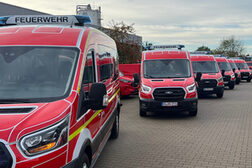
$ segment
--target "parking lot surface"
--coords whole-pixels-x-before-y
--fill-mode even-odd
[[[243,82],[232,90],[225,90],[224,96],[221,100],[214,97],[203,98],[199,100],[198,113],[197,117],[188,117],[186,113],[180,113],[154,114],[143,118],[139,116],[139,106],[137,96],[121,100],[123,104],[120,119],[120,133],[118,139],[108,141],[94,168],[147,168],[151,167],[158,168],[252,168],[252,83],[247,83]]]

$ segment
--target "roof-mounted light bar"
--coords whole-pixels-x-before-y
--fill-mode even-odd
[[[216,57],[223,57],[229,59],[231,57],[220,54],[217,54],[213,56]]]
[[[0,17],[0,26],[15,25],[31,25],[44,24],[71,25],[79,25],[90,24],[91,22],[91,20],[89,16],[79,15],[22,15],[18,16],[8,16]]]
[[[195,52],[190,52],[190,54],[197,55],[207,55],[211,53],[210,51],[193,51]]]
[[[184,45],[154,45],[152,46],[154,50],[157,49],[162,49],[160,50],[165,49],[176,49],[174,48],[181,50],[182,48],[186,48],[185,47]]]

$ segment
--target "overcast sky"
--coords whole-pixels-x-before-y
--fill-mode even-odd
[[[127,24],[131,24],[134,23],[134,27],[136,30],[136,34],[142,36],[144,41],[148,41],[157,44],[185,44],[188,50],[194,50],[203,45],[210,47],[211,49],[215,49],[219,44],[221,40],[232,35],[236,36],[236,39],[244,41],[247,53],[252,54],[252,1],[250,0],[196,0],[123,0],[53,0],[43,0],[39,1],[33,0],[1,0],[3,2],[51,14],[75,14],[75,9],[76,5],[80,5],[91,4],[91,6],[101,6],[102,10],[103,26],[108,26],[112,19],[117,22],[123,21]]]

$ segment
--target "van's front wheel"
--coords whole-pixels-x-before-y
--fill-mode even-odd
[[[197,115],[198,109],[196,107],[196,109],[189,111],[189,116],[195,117]]]
[[[81,154],[79,161],[77,164],[76,166],[75,164],[75,168],[89,168],[90,166],[89,158],[88,157],[86,153],[82,153],[84,154]]]

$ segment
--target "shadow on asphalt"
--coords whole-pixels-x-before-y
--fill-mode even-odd
[[[155,112],[156,113],[151,112],[147,112],[147,116],[146,117],[142,117],[147,119],[149,118],[150,119],[159,119],[157,120],[164,119],[186,119],[190,118],[194,119],[195,117],[190,116],[189,117],[188,112],[181,111],[181,112]]]

